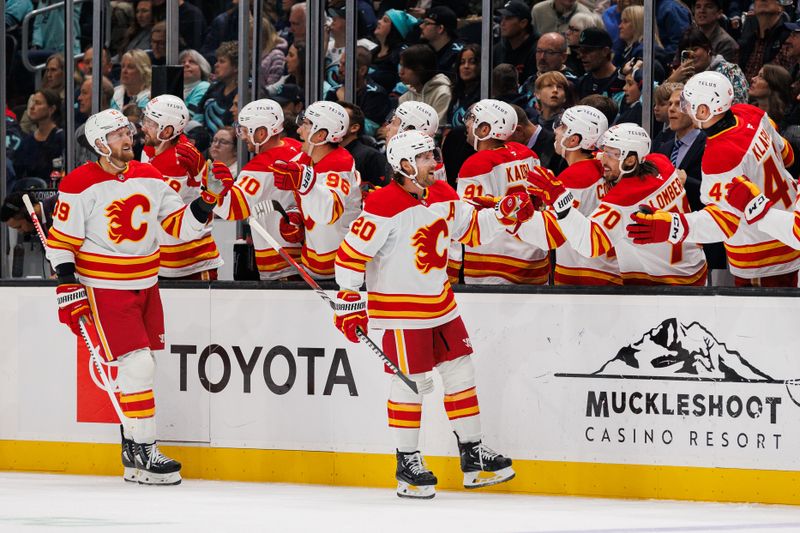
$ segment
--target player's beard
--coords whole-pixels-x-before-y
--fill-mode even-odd
[[[133,142],[128,142],[126,141],[115,150],[113,150],[109,158],[113,164],[123,167],[134,158],[133,146]]]

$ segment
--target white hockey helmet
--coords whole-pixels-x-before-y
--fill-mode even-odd
[[[95,114],[89,117],[85,124],[84,129],[86,139],[93,149],[101,156],[106,156],[110,155],[111,151],[107,141],[107,135],[122,128],[127,127],[133,136],[136,134],[136,129],[130,122],[127,117],[118,110],[112,109],[106,109]],[[96,145],[98,140],[103,149]]]
[[[470,107],[467,117],[473,120],[472,131],[474,138],[473,147],[476,151],[478,142],[492,138],[500,140],[505,140],[512,135],[517,125],[517,116],[512,106],[508,103],[493,99],[486,99],[478,101]],[[485,123],[490,126],[490,132],[484,137],[479,137],[476,131],[479,125]]]
[[[431,152],[435,151],[436,147],[432,138],[418,130],[408,130],[397,134],[388,141],[386,148],[386,153],[387,159],[393,170],[409,178],[416,184],[422,188],[416,180],[417,172],[416,157],[427,152]],[[403,160],[407,160],[414,170],[413,175],[408,175],[403,169],[401,163]]]
[[[431,106],[423,102],[413,101],[407,101],[400,104],[396,109],[393,116],[399,118],[400,122],[398,130],[400,132],[412,129],[420,131],[429,136],[434,138],[439,126],[438,112]]]
[[[733,101],[733,88],[731,82],[723,74],[713,71],[705,71],[692,76],[685,85],[681,94],[681,110],[690,116],[693,120],[701,125],[712,117],[726,112],[731,108]],[[706,105],[710,113],[708,118],[702,121],[697,118],[697,111],[701,105]]]
[[[593,107],[585,105],[576,105],[565,110],[562,115],[558,118],[554,124],[554,130],[564,124],[565,130],[561,138],[561,146],[564,150],[573,151],[580,149],[592,151],[596,146],[599,140],[608,128],[608,121],[604,114],[597,109]],[[569,148],[564,144],[566,139],[576,134],[581,137],[580,144],[573,148]]]
[[[144,118],[151,120],[157,125],[158,129],[156,137],[160,141],[167,141],[173,139],[183,133],[185,127],[189,120],[189,112],[187,107],[183,100],[176,96],[168,94],[163,94],[150,100],[145,107],[143,114]],[[173,135],[168,139],[162,139],[161,134],[169,126],[173,126]]]
[[[622,123],[610,127],[602,136],[598,144],[605,151],[609,148],[619,150],[620,172],[621,177],[632,172],[636,167],[625,169],[621,166],[629,155],[635,155],[638,163],[642,162],[645,156],[649,154],[651,145],[651,141],[646,131],[641,127],[633,123]],[[610,152],[606,152],[610,156]]]
[[[265,143],[274,136],[282,132],[284,128],[284,114],[281,106],[273,100],[269,99],[259,99],[245,105],[239,112],[236,127],[237,134],[241,139],[242,133],[246,131],[251,141],[255,146],[257,154],[261,145]],[[254,139],[254,135],[257,130],[262,127],[266,129],[267,137],[260,143],[256,143]]]
[[[311,124],[311,128],[308,139],[309,144],[316,145],[309,140],[317,131],[326,130],[327,134],[325,138],[322,142],[316,144],[333,143],[337,143],[341,142],[347,132],[349,125],[349,117],[345,109],[337,103],[326,101],[319,101],[311,104],[298,117],[298,124],[302,124],[303,120],[308,120]]]

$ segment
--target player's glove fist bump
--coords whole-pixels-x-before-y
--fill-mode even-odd
[[[206,165],[206,161],[198,150],[191,143],[181,142],[176,145],[176,156],[178,164],[186,171],[188,175],[192,178],[200,174],[204,169]]]
[[[549,169],[539,166],[535,166],[529,173],[527,177],[530,192],[540,198],[546,204],[553,207],[559,218],[563,218],[569,211],[572,206],[574,198],[571,192],[567,190],[564,186]]]
[[[228,167],[223,163],[215,160],[210,170],[203,175],[201,196],[206,203],[211,204],[219,204],[229,192],[234,182],[233,177]]]
[[[640,205],[640,211],[631,214],[631,219],[635,222],[626,226],[628,237],[632,239],[635,244],[644,244],[666,242],[679,245],[686,237],[688,233],[688,223],[683,213],[673,213],[659,210],[655,211],[644,205]]]
[[[499,221],[504,225],[510,227],[508,231],[512,233],[516,232],[521,224],[531,219],[535,210],[533,203],[527,193],[513,193],[502,198],[495,204],[495,213]]]
[[[763,218],[774,203],[762,194],[758,186],[745,177],[741,176],[736,176],[727,189],[726,200],[731,206],[738,210],[743,212],[745,220],[750,224],[754,223]]]
[[[301,194],[305,194],[314,185],[315,177],[313,170],[308,166],[295,161],[276,161],[268,168],[274,174],[274,182],[277,189],[289,191],[297,191]]]

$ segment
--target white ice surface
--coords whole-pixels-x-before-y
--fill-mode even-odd
[[[337,532],[403,533],[538,532],[656,533],[709,532],[800,532],[800,507],[758,505],[600,499],[511,495],[470,492],[441,492],[431,501],[411,501],[398,499],[392,490],[305,485],[243,483],[187,480],[177,487],[147,487],[124,483],[120,478],[12,473],[0,472],[0,531],[141,531],[232,532],[243,531],[332,533]]]

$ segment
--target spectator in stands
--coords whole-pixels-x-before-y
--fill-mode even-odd
[[[166,64],[166,42],[167,38],[166,23],[162,21],[154,25],[151,32],[151,37],[150,48],[147,52],[151,61],[151,65],[157,65],[161,66]]]
[[[151,39],[151,32],[154,24],[151,0],[136,0],[134,4],[135,17],[132,23],[127,30],[125,42],[118,53],[123,54],[128,51],[136,49],[146,50],[150,47]]]
[[[752,78],[748,93],[750,102],[767,113],[776,124],[783,122],[786,112],[792,102],[791,85],[792,79],[788,71],[779,65],[767,64],[760,69],[757,75]]]
[[[360,174],[362,182],[361,186],[364,191],[378,187],[382,187],[389,184],[391,177],[386,175],[387,161],[385,156],[371,144],[366,143],[363,136],[365,120],[365,116],[360,107],[348,102],[339,102],[347,111],[350,120],[347,133],[340,144],[353,156],[356,168]]]
[[[564,35],[567,41],[568,49],[568,56],[565,62],[566,69],[571,72],[577,77],[581,76],[585,73],[578,52],[579,40],[581,32],[588,27],[604,28],[603,20],[597,15],[593,13],[576,13],[571,19],[566,31]]]
[[[204,97],[210,86],[209,80],[211,68],[209,64],[203,56],[195,50],[187,49],[180,53],[179,60],[183,67],[183,81],[184,85],[183,94],[183,99],[190,112],[192,120],[202,122],[201,116],[202,112],[200,105]]]
[[[500,26],[500,42],[494,47],[494,64],[508,63],[515,66],[522,80],[526,80],[534,74],[536,65],[535,49],[538,36],[532,24],[531,12],[527,4],[519,0],[510,0],[498,12],[501,17]]]
[[[480,46],[476,44],[467,44],[459,53],[457,59],[458,71],[452,94],[451,104],[447,117],[447,125],[452,128],[463,128],[467,111],[469,107],[480,99],[480,75],[481,55]]]
[[[203,113],[202,122],[213,135],[220,127],[233,124],[233,116],[231,110],[232,103],[238,89],[238,43],[234,41],[229,41],[221,44],[216,53],[216,62],[214,68],[214,83],[210,86],[198,107]]]
[[[644,7],[636,5],[625,8],[621,15],[621,20],[619,30],[619,44],[614,47],[614,62],[615,66],[620,67],[634,59],[643,59],[644,21]],[[656,47],[661,49],[661,44],[657,30],[654,33]],[[663,54],[663,48],[660,53]]]
[[[232,175],[238,175],[237,148],[237,137],[233,127],[228,126],[224,126],[215,133],[209,148],[209,155],[212,160],[223,162],[229,169]]]
[[[265,16],[262,20],[263,46],[261,53],[261,58],[259,74],[259,88],[263,90],[267,86],[277,82],[282,77],[286,62],[286,56],[289,46],[286,40],[279,36],[273,25]]]
[[[63,99],[65,92],[65,61],[63,53],[57,53],[52,55],[47,59],[43,75],[42,88],[53,90]]]
[[[535,85],[535,94],[538,105],[539,117],[537,123],[549,131],[553,131],[553,123],[563,112],[566,108],[572,105],[570,88],[568,80],[561,72],[555,71],[551,71],[540,75],[536,80]]]
[[[656,20],[658,33],[665,53],[667,57],[673,57],[676,53],[681,36],[691,24],[691,14],[688,8],[681,0],[659,0],[656,2]]]
[[[444,124],[452,96],[452,89],[450,80],[447,76],[436,72],[436,56],[433,50],[427,45],[414,45],[404,50],[400,55],[400,66],[399,75],[402,82],[408,87],[408,91],[399,98],[400,103],[407,101],[421,101],[430,105],[437,111],[440,124]]]
[[[33,34],[31,40],[31,46],[30,59],[33,64],[38,64],[44,59],[57,52],[64,52],[65,38],[65,11],[63,7],[47,11],[34,18],[33,25]],[[73,21],[73,51],[76,55],[80,53],[80,4],[74,6]],[[60,3],[64,0],[38,0],[37,9],[39,9]]]
[[[684,83],[695,74],[704,71],[714,71],[719,72],[728,78],[732,83],[734,92],[734,103],[746,103],[748,99],[747,93],[749,85],[747,80],[739,66],[728,62],[720,55],[712,56],[711,49],[711,43],[706,35],[699,28],[693,27],[686,31],[679,45],[680,55],[682,59],[680,64],[665,81]]]
[[[5,24],[7,32],[12,31],[20,26],[25,16],[33,10],[33,5],[31,0],[7,0],[5,4]]]
[[[525,105],[527,100],[526,95],[520,93],[519,86],[518,73],[514,66],[503,62],[502,64],[496,65],[492,71],[491,98],[518,105]]]
[[[568,53],[568,48],[566,39],[563,34],[551,32],[543,35],[538,40],[535,53],[537,70],[537,76],[547,72],[555,71],[560,72],[572,80],[577,81],[576,76],[568,70],[565,64]]]
[[[525,145],[536,153],[539,157],[541,165],[557,173],[563,169],[564,162],[562,158],[556,154],[554,145],[555,135],[552,130],[545,129],[542,126],[531,121],[524,109],[517,105],[511,105],[515,110],[517,117],[517,126],[514,132],[508,140]]]
[[[619,27],[621,20],[621,14],[624,9],[631,5],[643,5],[643,0],[619,0],[616,2],[612,2],[612,6],[608,7],[602,12],[603,28],[609,33],[614,47],[618,47],[619,37]],[[585,29],[585,27],[580,29]]]
[[[301,2],[291,6],[289,18],[291,43],[301,43],[305,44],[306,34],[306,2]]]
[[[303,91],[305,84],[305,64],[306,56],[304,43],[293,43],[289,47],[286,59],[286,68],[287,74],[283,76],[275,83],[266,87],[265,90],[268,96],[273,96],[279,93],[284,85],[289,84],[297,85]]]
[[[330,65],[334,64],[338,65],[339,59],[345,52],[346,22],[346,18],[345,8],[343,7],[331,7],[327,9],[327,14],[330,19],[329,31],[331,39],[327,47],[326,56],[326,65]]]
[[[33,94],[27,111],[30,119],[35,126],[35,130],[23,138],[20,145],[15,154],[14,167],[17,178],[28,177],[39,177],[47,181],[54,166],[54,160],[62,160],[55,164],[62,164],[65,142],[64,131],[59,127],[62,101],[57,93],[49,89],[43,89]]]
[[[533,24],[537,32],[541,34],[550,32],[565,33],[571,18],[578,13],[591,13],[591,11],[577,0],[546,0],[535,4],[531,11]]]
[[[608,33],[603,29],[591,27],[582,31],[579,41],[579,54],[586,74],[581,78],[576,86],[579,99],[591,94],[599,94],[620,99],[624,82],[618,75],[618,71],[612,62],[611,39]]]
[[[435,6],[428,10],[420,25],[422,40],[428,43],[436,52],[438,72],[446,74],[451,80],[455,80],[456,59],[464,45],[457,38],[457,18],[453,10],[445,6]]]
[[[113,64],[112,63],[108,49],[104,48],[103,49],[101,57],[100,70],[101,75],[106,77],[113,82],[115,81]],[[78,68],[84,77],[92,75],[93,51],[93,47],[88,47],[84,52],[84,57],[78,64]]]
[[[209,26],[202,47],[198,50],[207,60],[211,64],[215,63],[215,54],[216,50],[222,42],[231,41],[235,41],[238,37],[238,0],[231,0],[231,6],[226,10],[215,17]]]
[[[790,31],[783,24],[790,21],[779,0],[754,0],[754,16],[748,16],[743,24],[741,36],[739,40],[740,52],[739,64],[747,80],[752,79],[764,64],[774,62],[788,67],[788,61],[785,55],[781,50],[782,45],[786,40]]]
[[[355,102],[359,108],[362,123],[359,135],[365,134],[374,137],[376,132],[390,112],[392,107],[388,94],[382,87],[369,78],[368,73],[371,61],[371,53],[362,47],[356,47],[356,59],[357,65],[355,90],[356,88]],[[333,101],[343,104],[345,100],[345,88],[343,84],[334,87],[325,94],[325,100]],[[346,56],[342,54],[339,59],[339,71],[344,73]]]
[[[131,50],[122,55],[122,66],[120,78],[120,85],[116,87],[110,108],[120,110],[130,103],[134,103],[143,110],[150,98],[150,91],[152,76],[152,69],[148,54],[141,50]]]
[[[304,98],[302,89],[296,84],[287,83],[281,86],[275,94],[269,97],[280,104],[286,117],[296,117],[303,109]]]
[[[731,36],[720,24],[720,19],[724,16],[722,0],[696,0],[693,9],[695,24],[709,39],[711,43],[711,51],[713,55],[722,55],[725,60],[734,64],[738,62],[739,54],[739,45]]]
[[[419,23],[418,19],[403,11],[389,9],[378,21],[374,33],[376,39],[379,45],[373,52],[372,69],[373,67],[372,77],[378,83],[389,93],[393,92],[399,81],[398,66],[400,62],[400,54],[407,47],[405,41],[414,26]]]
[[[202,46],[207,24],[202,11],[198,7],[191,3],[184,0],[178,0],[178,10],[179,32],[182,43],[182,48],[198,49]]]
[[[76,130],[76,138],[77,138],[75,154],[76,154],[75,161],[77,166],[88,161],[98,161],[98,156],[94,149],[89,145],[85,138],[84,129],[85,124],[81,123]],[[78,108],[81,116],[85,119],[92,115],[92,97],[93,79],[91,75],[87,75],[81,85],[78,97]],[[98,112],[109,108],[114,91],[113,83],[103,75],[101,92]]]
[[[624,96],[620,107],[620,111],[615,123],[622,123],[631,122],[637,124],[641,124],[642,120],[642,104],[640,99],[642,90],[642,59],[633,59],[621,70],[625,77],[625,84],[623,90]]]
[[[15,230],[23,234],[31,234],[35,231],[35,227],[22,198],[24,193],[20,191],[8,193],[0,206],[0,222],[7,224],[11,230]],[[48,231],[52,224],[52,215],[57,199],[57,195],[53,195],[42,201],[38,201],[34,198],[31,198],[34,210],[45,231]]]
[[[674,137],[673,131],[669,129],[669,118],[670,98],[673,92],[677,90],[682,90],[684,84],[680,83],[664,83],[657,86],[653,92],[653,111],[656,123],[653,128],[654,134],[652,144],[652,151],[657,151],[657,148],[668,140]]]

